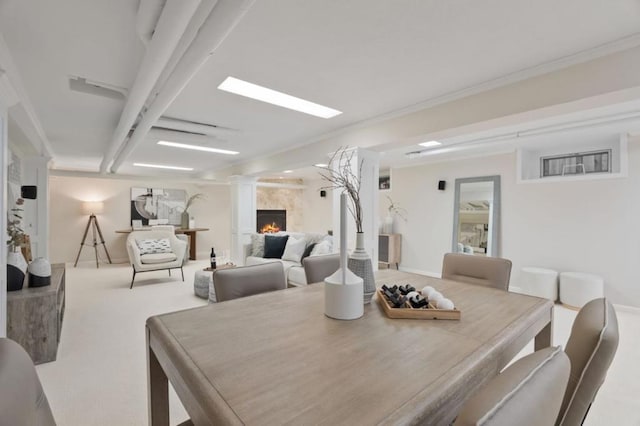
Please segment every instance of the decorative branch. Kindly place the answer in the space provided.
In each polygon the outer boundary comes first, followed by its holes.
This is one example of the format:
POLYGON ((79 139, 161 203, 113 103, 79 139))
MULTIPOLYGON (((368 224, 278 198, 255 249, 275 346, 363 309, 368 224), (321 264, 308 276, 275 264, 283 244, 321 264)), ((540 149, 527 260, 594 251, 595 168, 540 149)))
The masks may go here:
POLYGON ((350 213, 354 219, 358 233, 363 232, 362 221, 362 209, 360 196, 359 192, 361 183, 359 176, 361 175, 363 164, 361 160, 357 176, 352 169, 352 162, 355 152, 348 150, 348 147, 341 148, 332 155, 328 166, 315 166, 322 170, 319 174, 322 178, 331 184, 320 189, 338 189, 347 194, 350 201, 348 207, 350 213))
POLYGON ((197 193, 189 197, 186 203, 184 210, 184 212, 187 212, 189 208, 196 200, 205 198, 204 197, 204 194, 200 193, 197 193))
POLYGON ((387 195, 387 199, 388 199, 390 204, 388 208, 388 212, 391 214, 396 214, 406 222, 407 220, 407 214, 408 214, 407 210, 401 207, 391 199, 391 197, 387 195))

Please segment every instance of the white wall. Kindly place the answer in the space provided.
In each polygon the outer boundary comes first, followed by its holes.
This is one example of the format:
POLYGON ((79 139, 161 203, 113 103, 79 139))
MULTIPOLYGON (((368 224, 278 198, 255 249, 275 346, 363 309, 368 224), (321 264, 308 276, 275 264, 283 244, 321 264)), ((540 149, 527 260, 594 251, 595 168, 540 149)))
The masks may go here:
POLYGON ((303 191, 303 203, 304 207, 303 222, 303 231, 308 232, 326 233, 333 227, 332 216, 333 212, 332 208, 333 204, 331 190, 326 190, 326 196, 321 198, 320 193, 321 188, 325 187, 330 183, 320 178, 315 180, 305 180, 304 183, 306 187, 303 191))
MULTIPOLYGON (((212 185, 202 186, 169 181, 156 181, 50 176, 50 259, 51 263, 62 262, 74 262, 79 249, 82 236, 89 217, 81 213, 81 202, 89 200, 104 200, 105 206, 104 213, 97 216, 111 258, 115 263, 128 262, 125 246, 126 234, 116 234, 115 230, 130 227, 130 190, 132 186, 141 187, 157 187, 185 189, 190 196, 199 192, 205 194, 205 199, 196 201, 189 210, 195 221, 195 226, 207 228, 211 230, 197 233, 197 242, 198 258, 207 258, 212 246, 219 250, 230 249, 230 190, 228 185, 212 185)), ((82 251, 80 261, 94 261, 93 247, 85 246, 82 251)), ((107 260, 101 247, 98 252, 101 259, 107 260)))
POLYGON ((615 303, 640 307, 640 285, 637 279, 637 264, 640 259, 640 232, 637 225, 640 200, 637 193, 640 186, 640 137, 629 141, 629 174, 628 178, 554 183, 516 184, 516 155, 511 154, 431 164, 393 170, 392 192, 381 192, 380 216, 384 218, 388 204, 384 195, 389 195, 408 211, 408 222, 397 221, 397 228, 403 237, 401 269, 431 273, 440 273, 443 254, 450 251, 452 227, 455 178, 491 175, 501 175, 502 199, 501 213, 502 217, 499 240, 501 256, 513 261, 512 284, 517 285, 522 266, 535 266, 551 268, 560 271, 579 271, 597 274, 605 278, 605 294, 615 303), (447 187, 444 192, 437 189, 437 180, 447 180, 447 187))

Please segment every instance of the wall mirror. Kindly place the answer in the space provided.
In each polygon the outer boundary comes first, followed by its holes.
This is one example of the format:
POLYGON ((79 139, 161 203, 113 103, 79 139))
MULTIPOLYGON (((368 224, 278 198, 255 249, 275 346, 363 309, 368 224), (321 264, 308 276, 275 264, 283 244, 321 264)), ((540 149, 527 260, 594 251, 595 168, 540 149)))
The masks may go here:
POLYGON ((455 184, 454 218, 453 227, 452 252, 461 252, 476 255, 498 257, 498 235, 500 220, 500 176, 485 176, 483 177, 476 177, 456 179, 455 184))

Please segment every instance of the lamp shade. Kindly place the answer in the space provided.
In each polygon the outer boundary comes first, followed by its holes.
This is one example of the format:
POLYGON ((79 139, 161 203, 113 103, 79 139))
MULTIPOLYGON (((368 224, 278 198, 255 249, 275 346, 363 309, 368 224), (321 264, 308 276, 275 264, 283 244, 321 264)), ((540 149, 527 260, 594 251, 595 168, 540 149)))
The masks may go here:
POLYGON ((89 215, 94 214, 100 214, 103 212, 104 208, 104 203, 102 202, 83 202, 82 205, 82 213, 85 214, 89 215))

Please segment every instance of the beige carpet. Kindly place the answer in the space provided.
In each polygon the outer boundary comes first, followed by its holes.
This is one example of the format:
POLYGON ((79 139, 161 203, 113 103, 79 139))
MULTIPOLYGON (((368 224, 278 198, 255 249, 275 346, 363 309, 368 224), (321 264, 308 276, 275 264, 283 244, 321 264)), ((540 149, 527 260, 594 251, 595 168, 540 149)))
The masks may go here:
MULTIPOLYGON (((181 282, 179 271, 169 278, 166 271, 138 274, 133 290, 129 290, 131 268, 127 265, 101 265, 98 270, 89 262, 74 267, 67 265, 67 304, 57 361, 36 367, 59 425, 147 425, 146 357, 144 329, 145 320, 152 315, 205 305, 206 301, 193 296, 193 272, 206 266, 206 261, 192 261, 185 268, 185 283, 181 282)), ((636 402, 640 394, 640 333, 640 313, 618 310, 621 340, 616 359, 586 421, 585 425, 640 425, 640 413, 636 402)), ((575 312, 557 306, 555 313, 554 343, 564 345, 568 337, 575 312)), ((171 425, 187 419, 187 415, 176 396, 171 393, 171 425)), ((532 352, 531 343, 521 354, 532 352)))

